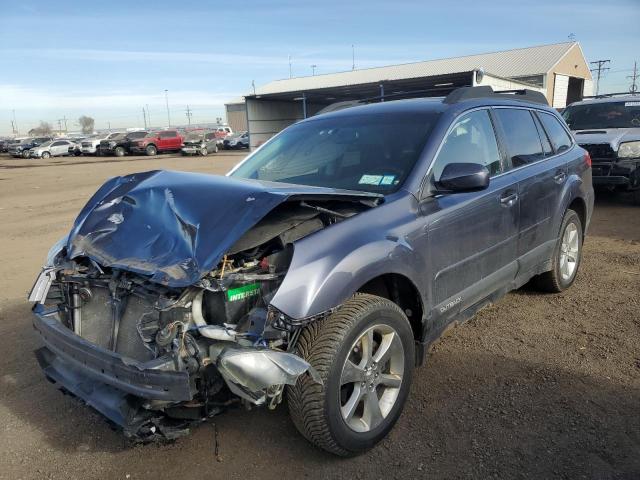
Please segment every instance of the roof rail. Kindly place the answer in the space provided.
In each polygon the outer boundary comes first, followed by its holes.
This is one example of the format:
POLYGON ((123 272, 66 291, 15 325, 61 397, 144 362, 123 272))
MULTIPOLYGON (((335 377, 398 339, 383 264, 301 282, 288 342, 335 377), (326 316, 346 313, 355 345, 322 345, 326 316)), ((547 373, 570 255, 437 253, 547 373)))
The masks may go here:
POLYGON ((497 98, 543 104, 548 106, 548 102, 544 94, 540 92, 528 89, 510 90, 494 91, 491 86, 478 86, 476 87, 462 87, 458 88, 452 92, 444 99, 443 103, 452 104, 467 100, 486 98, 497 98), (512 98, 505 98, 507 94, 512 98))

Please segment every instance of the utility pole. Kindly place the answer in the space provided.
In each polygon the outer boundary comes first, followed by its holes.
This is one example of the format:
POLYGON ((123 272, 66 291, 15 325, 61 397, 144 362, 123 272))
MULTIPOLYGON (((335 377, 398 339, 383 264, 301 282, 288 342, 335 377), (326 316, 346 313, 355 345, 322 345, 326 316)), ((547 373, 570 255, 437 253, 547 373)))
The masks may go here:
POLYGON ((312 76, 316 75, 315 74, 315 70, 317 67, 316 63, 315 65, 314 63, 312 66, 311 64, 312 72, 312 76))
POLYGON ((352 71, 355 70, 355 48, 353 43, 352 46, 352 71))
POLYGON ((143 119, 145 131, 147 128, 147 123, 145 107, 142 107, 143 119))
POLYGON ((15 109, 13 109, 12 112, 12 118, 13 116, 12 125, 13 133, 17 135, 19 132, 17 125, 15 114, 15 109))
POLYGON ((186 115, 188 119, 188 123, 189 127, 191 125, 191 121, 192 113, 189 107, 189 105, 187 105, 186 110, 186 115))
POLYGON ((637 81, 639 76, 640 76, 637 71, 637 63, 638 62, 634 61, 633 75, 626 77, 632 80, 632 83, 630 87, 630 93, 635 94, 636 94, 638 90, 637 81))
POLYGON ((291 55, 288 55, 289 73, 289 78, 292 78, 292 62, 291 55))
POLYGON ((108 120, 108 130, 111 130, 110 120, 109 122, 108 120))
POLYGON ((171 124, 170 115, 168 99, 168 91, 169 90, 165 89, 165 96, 166 106, 168 121, 168 125, 170 128, 171 124))
POLYGON ((65 133, 69 132, 68 131, 67 125, 67 121, 66 116, 63 116, 63 120, 65 128, 65 133))
POLYGON ((590 70, 593 71, 597 71, 596 90, 595 95, 597 96, 599 94, 599 90, 601 75, 604 71, 609 70, 609 67, 604 67, 605 64, 610 63, 609 59, 604 60, 596 60, 589 63, 596 66, 590 70))
POLYGON ((146 111, 148 122, 148 127, 151 128, 151 124, 150 117, 149 107, 147 103, 146 106, 146 111))
POLYGON ((61 132, 62 130, 62 119, 58 119, 57 121, 58 125, 59 129, 58 127, 58 132, 61 132))

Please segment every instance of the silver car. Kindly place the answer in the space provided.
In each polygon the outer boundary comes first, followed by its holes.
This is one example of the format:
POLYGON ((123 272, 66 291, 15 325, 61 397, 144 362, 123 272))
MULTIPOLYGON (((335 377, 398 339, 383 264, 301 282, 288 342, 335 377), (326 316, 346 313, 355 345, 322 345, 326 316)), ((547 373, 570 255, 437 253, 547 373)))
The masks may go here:
POLYGON ((30 150, 30 157, 35 158, 44 158, 44 159, 57 156, 67 156, 72 154, 75 147, 75 143, 69 140, 52 140, 30 150))

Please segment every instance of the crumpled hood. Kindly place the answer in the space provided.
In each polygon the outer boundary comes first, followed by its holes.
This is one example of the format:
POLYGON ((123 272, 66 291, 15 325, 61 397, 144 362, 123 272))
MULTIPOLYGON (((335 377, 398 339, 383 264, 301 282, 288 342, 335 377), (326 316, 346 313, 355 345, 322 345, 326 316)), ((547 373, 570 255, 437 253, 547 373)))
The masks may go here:
POLYGON ((588 144, 610 144, 613 150, 617 152, 620 143, 631 141, 640 141, 640 128, 617 128, 615 129, 599 129, 579 130, 573 132, 577 142, 579 145, 588 144))
POLYGON ((112 267, 150 276, 150 280, 173 287, 183 287, 193 284, 217 266, 222 257, 239 238, 275 207, 293 197, 308 198, 336 197, 358 199, 379 198, 378 194, 250 180, 203 174, 169 171, 151 171, 110 179, 97 191, 82 210, 75 221, 67 243, 67 256, 72 259, 84 255, 104 266, 112 267))

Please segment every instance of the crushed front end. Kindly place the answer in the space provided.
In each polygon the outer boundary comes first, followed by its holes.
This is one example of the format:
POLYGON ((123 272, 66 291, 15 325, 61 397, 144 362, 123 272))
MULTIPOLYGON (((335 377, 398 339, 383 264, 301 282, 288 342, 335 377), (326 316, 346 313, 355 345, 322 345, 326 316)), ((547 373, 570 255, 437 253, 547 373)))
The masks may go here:
POLYGON ((44 270, 35 285, 30 300, 36 302, 34 326, 45 346, 36 352, 38 360, 48 378, 93 407, 124 429, 126 435, 136 439, 172 438, 186 432, 189 423, 211 416, 236 399, 253 404, 274 407, 280 402, 284 385, 294 383, 305 371, 315 375, 308 363, 287 351, 293 345, 292 332, 275 328, 267 321, 269 302, 286 271, 291 254, 290 247, 254 259, 245 252, 224 258, 219 267, 194 285, 184 288, 171 288, 152 283, 140 275, 101 266, 86 258, 61 262, 44 270))
POLYGON ((197 200, 189 198, 186 189, 197 190, 198 177, 177 186, 147 184, 162 173, 119 178, 103 187, 104 196, 96 196, 81 213, 69 236, 53 247, 28 299, 35 303, 33 324, 44 346, 35 353, 47 378, 103 414, 133 440, 146 441, 175 438, 187 433, 190 425, 216 414, 230 404, 265 405, 273 409, 281 402, 284 386, 294 384, 302 374, 321 382, 313 367, 292 352, 305 320, 292 321, 269 305, 291 265, 295 241, 373 206, 376 200, 327 196, 309 200, 257 191, 244 192, 245 185, 219 183, 217 189, 203 189, 197 200), (228 201, 229 209, 206 209, 205 194, 218 196, 211 201, 228 201), (224 220, 234 213, 247 223, 228 226, 224 220), (206 220, 223 228, 203 228, 206 220), (264 201, 255 205, 254 200, 261 197, 264 201))

